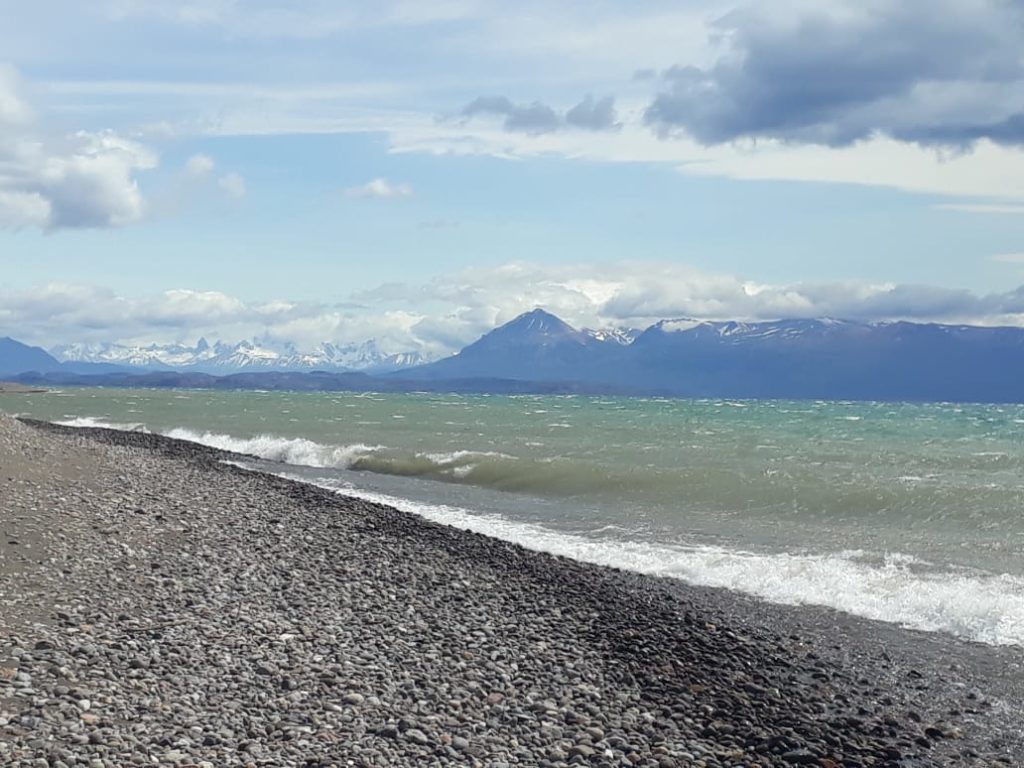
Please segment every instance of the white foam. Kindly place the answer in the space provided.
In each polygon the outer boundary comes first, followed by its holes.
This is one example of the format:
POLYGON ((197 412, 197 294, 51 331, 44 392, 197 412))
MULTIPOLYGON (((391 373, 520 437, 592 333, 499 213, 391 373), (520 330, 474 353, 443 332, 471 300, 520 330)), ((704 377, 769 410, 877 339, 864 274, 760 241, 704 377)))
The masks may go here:
MULTIPOLYGON (((880 561, 859 550, 824 555, 755 553, 712 546, 673 546, 562 533, 542 526, 512 520, 496 515, 484 515, 454 506, 423 503, 355 488, 344 482, 322 479, 316 482, 320 487, 416 513, 426 519, 521 544, 527 548, 652 575, 674 577, 696 585, 727 588, 786 605, 818 605, 926 631, 942 631, 970 640, 996 645, 1024 645, 1024 579, 1006 574, 921 572, 912 566, 926 564, 911 555, 891 552, 880 561)), ((309 482, 304 478, 281 473, 283 477, 309 482)))
POLYGON ((70 417, 63 420, 59 420, 55 422, 56 424, 73 427, 96 428, 104 428, 125 431, 132 431, 148 433, 150 431, 143 423, 123 423, 106 421, 102 419, 94 417, 70 417))
POLYGON ((376 445, 356 444, 336 446, 326 445, 302 438, 287 438, 269 435, 261 435, 250 438, 238 438, 227 435, 209 432, 200 433, 188 429, 178 428, 162 433, 169 437, 185 440, 228 451, 253 455, 272 461, 321 468, 347 468, 360 458, 382 450, 383 446, 376 445))
POLYGON ((496 458, 514 460, 514 456, 500 452, 492 451, 482 451, 458 450, 450 452, 424 452, 415 454, 438 464, 449 464, 469 460, 487 458, 496 458))

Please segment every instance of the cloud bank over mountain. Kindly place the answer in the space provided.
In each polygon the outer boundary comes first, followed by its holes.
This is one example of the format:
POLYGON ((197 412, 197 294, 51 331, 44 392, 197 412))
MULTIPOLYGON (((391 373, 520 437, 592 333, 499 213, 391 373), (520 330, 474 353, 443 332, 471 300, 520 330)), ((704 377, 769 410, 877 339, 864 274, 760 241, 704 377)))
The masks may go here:
POLYGON ((668 264, 622 263, 593 266, 550 266, 524 262, 454 272, 423 283, 388 283, 333 304, 281 299, 250 301, 218 291, 170 290, 154 296, 129 297, 101 288, 55 283, 32 290, 0 292, 0 334, 47 346, 68 342, 192 343, 201 336, 232 342, 254 336, 307 348, 322 342, 357 343, 374 338, 385 354, 416 351, 431 359, 452 353, 490 329, 540 305, 580 328, 643 327, 666 318, 761 320, 830 317, 867 321, 900 319, 957 323, 1024 325, 1024 287, 988 294, 923 285, 870 284, 861 282, 765 284, 726 274, 713 274, 668 264))

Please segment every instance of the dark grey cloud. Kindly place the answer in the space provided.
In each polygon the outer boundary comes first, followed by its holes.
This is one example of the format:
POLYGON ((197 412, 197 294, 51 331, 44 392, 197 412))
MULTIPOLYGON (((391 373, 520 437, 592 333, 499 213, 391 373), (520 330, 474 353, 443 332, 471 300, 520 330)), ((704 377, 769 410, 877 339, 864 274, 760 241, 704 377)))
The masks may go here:
POLYGON ((1024 7, 1020 0, 904 0, 900 2, 843 0, 838 4, 805 5, 795 16, 751 10, 733 12, 715 23, 715 30, 728 50, 712 67, 676 67, 661 73, 665 86, 645 111, 645 121, 664 134, 682 132, 707 145, 743 139, 771 138, 791 142, 841 146, 879 134, 924 144, 966 147, 982 138, 1009 145, 1024 144, 1024 7))
POLYGON ((578 128, 601 131, 618 128, 617 113, 614 104, 614 98, 610 96, 596 101, 589 93, 581 102, 566 112, 565 119, 568 124, 578 128))
POLYGON ((478 97, 464 107, 461 113, 464 117, 472 117, 482 114, 503 116, 506 130, 538 134, 557 130, 562 124, 562 119, 551 107, 537 101, 529 104, 516 104, 506 97, 478 97))
POLYGON ((487 115, 503 117, 503 126, 506 130, 534 134, 548 133, 568 127, 597 131, 618 129, 619 125, 613 97, 609 96, 598 100, 588 94, 583 100, 562 114, 543 102, 537 101, 526 104, 518 104, 503 96, 480 96, 461 109, 460 115, 465 118, 487 115))

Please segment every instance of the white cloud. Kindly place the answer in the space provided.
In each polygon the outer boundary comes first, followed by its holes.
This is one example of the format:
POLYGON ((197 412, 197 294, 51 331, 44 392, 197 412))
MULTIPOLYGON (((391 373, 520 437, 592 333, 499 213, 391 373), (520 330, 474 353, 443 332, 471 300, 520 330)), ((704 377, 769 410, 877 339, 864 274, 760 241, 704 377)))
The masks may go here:
POLYGON ((203 177, 209 175, 213 170, 215 166, 214 160, 208 155, 202 153, 193 155, 186 161, 185 168, 187 175, 194 177, 203 177))
POLYGON ((62 283, 51 283, 29 291, 0 293, 0 305, 6 312, 7 329, 12 335, 54 343, 64 339, 90 341, 114 339, 145 339, 159 341, 190 337, 193 332, 211 333, 220 329, 227 334, 273 327, 303 314, 319 311, 311 305, 300 306, 286 302, 246 302, 218 291, 200 291, 189 289, 172 289, 155 296, 128 298, 106 288, 62 283))
POLYGON ((113 132, 82 132, 59 138, 49 136, 32 118, 17 92, 17 77, 13 70, 0 70, 0 225, 10 228, 33 227, 44 229, 120 226, 138 221, 143 215, 146 206, 136 178, 138 172, 154 168, 158 161, 156 154, 140 143, 126 139, 113 132))
POLYGON ((163 293, 161 299, 149 305, 148 312, 144 309, 140 316, 158 324, 192 323, 198 319, 214 323, 246 316, 251 312, 259 312, 256 308, 251 309, 241 300, 216 291, 198 291, 183 289, 173 289, 163 293))
POLYGON ((218 186, 230 197, 237 200, 246 196, 247 192, 247 187, 244 178, 239 174, 235 172, 231 172, 221 176, 218 180, 218 186))
POLYGON ((381 176, 361 185, 350 187, 344 190, 345 196, 354 199, 396 199, 409 197, 414 193, 409 183, 392 182, 381 176))
POLYGON ((1020 265, 1024 265, 1024 252, 1018 252, 1016 253, 1007 253, 997 254, 990 257, 990 260, 1001 263, 1020 265))
POLYGON ((903 319, 925 321, 1024 325, 1024 290, 988 295, 921 285, 876 284, 857 282, 767 284, 728 274, 705 273, 688 267, 661 263, 627 263, 552 266, 529 263, 515 263, 494 267, 469 269, 418 285, 389 284, 355 297, 373 306, 401 306, 418 309, 430 318, 423 325, 444 329, 452 340, 468 341, 492 327, 536 306, 543 306, 575 325, 593 327, 620 326, 643 327, 665 318, 762 320, 799 317, 838 317, 859 320, 903 319))

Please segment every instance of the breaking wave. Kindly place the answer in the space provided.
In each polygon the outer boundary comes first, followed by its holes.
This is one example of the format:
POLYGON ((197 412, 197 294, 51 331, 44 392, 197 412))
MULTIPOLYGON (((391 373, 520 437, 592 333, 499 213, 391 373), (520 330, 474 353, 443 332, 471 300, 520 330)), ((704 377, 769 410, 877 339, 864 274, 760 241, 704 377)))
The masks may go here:
POLYGON ((244 438, 209 432, 199 432, 182 428, 175 428, 163 433, 169 437, 198 443, 217 449, 256 456, 270 461, 321 468, 349 468, 361 457, 383 449, 382 446, 359 444, 336 446, 325 445, 303 438, 285 438, 267 435, 244 438))
MULTIPOLYGON (((625 468, 618 472, 568 459, 541 460, 518 457, 499 452, 459 450, 448 452, 417 452, 397 450, 381 445, 354 444, 348 445, 327 445, 302 438, 288 438, 266 435, 242 438, 217 433, 175 428, 162 433, 169 437, 191 441, 223 450, 256 456, 266 460, 318 468, 337 468, 403 477, 415 477, 509 492, 550 494, 563 496, 624 489, 639 482, 647 487, 658 479, 625 468)), ((93 422, 86 426, 102 426, 93 422)))

